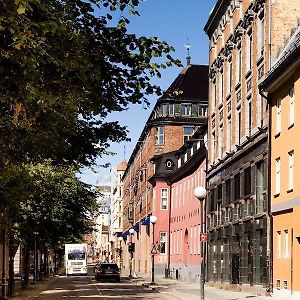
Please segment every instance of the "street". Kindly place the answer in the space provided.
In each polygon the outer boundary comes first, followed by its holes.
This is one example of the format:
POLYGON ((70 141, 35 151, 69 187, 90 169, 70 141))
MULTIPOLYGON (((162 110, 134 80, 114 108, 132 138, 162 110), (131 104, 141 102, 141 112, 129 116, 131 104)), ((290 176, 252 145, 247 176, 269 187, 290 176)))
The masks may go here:
POLYGON ((46 290, 34 293, 24 298, 20 297, 14 299, 43 299, 52 300, 72 298, 73 299, 91 298, 100 299, 163 299, 167 300, 172 299, 182 299, 175 296, 170 289, 170 292, 174 295, 171 297, 167 295, 169 294, 163 291, 159 293, 157 291, 153 291, 147 287, 143 286, 139 281, 132 281, 126 278, 122 278, 121 282, 119 283, 111 281, 96 282, 93 276, 60 276, 58 279, 54 279, 52 283, 46 290))

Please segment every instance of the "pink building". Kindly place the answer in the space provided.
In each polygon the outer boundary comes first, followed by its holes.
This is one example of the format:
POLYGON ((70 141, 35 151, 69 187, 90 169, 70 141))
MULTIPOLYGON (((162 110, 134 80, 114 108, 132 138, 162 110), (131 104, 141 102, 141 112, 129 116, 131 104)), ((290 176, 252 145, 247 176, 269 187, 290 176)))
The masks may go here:
MULTIPOLYGON (((155 166, 155 172, 149 181, 153 185, 154 189, 153 215, 157 215, 157 222, 155 226, 154 240, 159 246, 159 252, 155 257, 155 273, 160 273, 164 272, 171 277, 191 281, 200 279, 201 246, 200 237, 202 221, 201 206, 199 201, 194 195, 194 189, 198 186, 205 186, 206 150, 204 140, 206 136, 206 126, 202 126, 191 139, 186 142, 179 150, 161 155, 154 156, 152 161, 155 166)), ((152 235, 153 229, 150 230, 152 235)))

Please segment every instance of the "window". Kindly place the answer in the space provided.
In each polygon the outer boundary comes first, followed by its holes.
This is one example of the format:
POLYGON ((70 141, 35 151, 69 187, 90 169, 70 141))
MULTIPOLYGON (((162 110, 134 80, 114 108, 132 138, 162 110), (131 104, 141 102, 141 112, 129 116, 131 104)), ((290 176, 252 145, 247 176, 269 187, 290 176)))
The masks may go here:
POLYGON ((206 116, 207 114, 207 107, 202 105, 198 105, 198 116, 206 116))
POLYGON ((168 199, 168 190, 167 188, 163 188, 162 190, 161 188, 161 210, 165 210, 167 209, 168 199))
POLYGON ((221 160, 223 152, 223 125, 221 125, 219 129, 218 145, 218 149, 219 148, 218 150, 219 154, 218 152, 218 156, 221 160))
POLYGON ((277 109, 276 124, 276 134, 280 133, 281 131, 281 99, 278 99, 277 104, 277 109))
POLYGON ((155 128, 155 144, 158 145, 164 144, 164 127, 159 127, 155 128))
POLYGON ((231 201, 231 179, 228 179, 225 183, 225 205, 228 205, 231 201))
POLYGON ((277 158, 276 161, 276 179, 275 194, 279 194, 280 192, 280 158, 277 158))
POLYGON ((234 200, 236 200, 236 201, 240 199, 240 175, 239 173, 235 175, 234 178, 234 200))
POLYGON ((281 231, 277 231, 277 258, 280 258, 281 256, 281 231))
POLYGON ((190 127, 184 126, 183 129, 183 136, 184 142, 191 138, 192 134, 193 136, 194 131, 194 127, 190 127))
POLYGON ((232 63, 231 58, 229 61, 228 59, 227 68, 227 79, 226 77, 227 83, 227 92, 226 90, 227 95, 230 94, 232 87, 232 63))
POLYGON ((191 256, 193 253, 193 227, 191 227, 190 230, 190 243, 189 248, 191 256))
POLYGON ((294 151, 290 151, 289 154, 289 186, 289 190, 292 190, 293 189, 294 177, 294 151))
POLYGON ((284 254, 283 252, 284 257, 288 257, 289 253, 288 237, 288 230, 284 230, 284 254))
POLYGON ((251 193, 251 167, 249 167, 244 170, 244 192, 245 196, 250 195, 251 193))
POLYGON ((241 123, 242 121, 241 110, 238 110, 236 114, 236 144, 239 145, 241 144, 241 123))
POLYGON ((166 254, 166 249, 167 237, 167 233, 165 232, 160 232, 160 254, 166 254))
POLYGON ((246 71, 249 71, 251 69, 252 65, 252 33, 251 31, 247 34, 246 35, 246 71))
POLYGON ((216 146, 215 137, 215 132, 212 132, 212 136, 211 147, 211 162, 214 162, 215 160, 215 144, 216 146))
POLYGON ((191 114, 191 104, 181 104, 181 115, 184 116, 190 116, 191 114))
POLYGON ((252 104, 251 99, 248 100, 247 111, 247 118, 246 123, 247 121, 246 128, 246 132, 247 130, 246 135, 248 135, 250 138, 251 134, 251 130, 252 124, 251 126, 252 120, 252 104))
POLYGON ((237 84, 241 82, 241 73, 242 63, 241 46, 239 45, 236 49, 236 55, 235 72, 235 78, 236 84, 237 84))
POLYGON ((169 111, 169 115, 172 116, 174 115, 174 104, 169 104, 168 109, 169 111))
POLYGON ((168 115, 168 108, 167 104, 163 104, 162 107, 162 116, 164 116, 164 117, 168 115))
POLYGON ((231 117, 228 117, 227 120, 227 128, 226 132, 227 130, 226 137, 226 150, 230 152, 231 152, 231 140, 232 128, 231 117))
POLYGON ((295 99, 294 94, 294 88, 292 88, 289 93, 290 100, 290 104, 289 121, 289 126, 292 126, 294 124, 294 120, 295 108, 294 109, 295 102, 294 97, 295 99))
POLYGON ((259 17, 257 20, 257 59, 260 59, 262 55, 263 57, 264 41, 265 30, 264 27, 264 19, 259 17))
POLYGON ((211 87, 212 103, 212 113, 215 109, 216 103, 216 82, 215 80, 211 83, 211 87))
POLYGON ((224 91, 224 76, 223 69, 219 75, 219 102, 218 102, 219 104, 223 103, 224 91))

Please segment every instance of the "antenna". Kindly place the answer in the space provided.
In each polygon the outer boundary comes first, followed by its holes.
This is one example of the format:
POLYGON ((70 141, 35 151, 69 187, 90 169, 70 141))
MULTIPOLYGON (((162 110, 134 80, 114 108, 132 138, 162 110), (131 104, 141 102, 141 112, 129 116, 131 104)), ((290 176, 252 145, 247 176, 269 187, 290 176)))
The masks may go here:
POLYGON ((187 58, 186 56, 187 61, 187 65, 188 67, 191 63, 191 61, 190 52, 191 46, 189 42, 189 38, 187 38, 187 44, 183 46, 187 49, 187 58))
POLYGON ((126 159, 126 145, 124 141, 123 151, 124 157, 124 162, 126 159))

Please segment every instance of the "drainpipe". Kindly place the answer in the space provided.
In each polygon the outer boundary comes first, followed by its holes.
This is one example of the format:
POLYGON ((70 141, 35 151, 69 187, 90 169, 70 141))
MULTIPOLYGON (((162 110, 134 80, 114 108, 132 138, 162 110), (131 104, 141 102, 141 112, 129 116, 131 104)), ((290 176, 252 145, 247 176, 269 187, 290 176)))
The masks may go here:
POLYGON ((259 88, 259 93, 263 98, 267 100, 268 108, 268 119, 269 117, 268 124, 268 172, 267 176, 268 180, 268 188, 267 195, 268 199, 267 212, 267 230, 268 234, 267 247, 267 256, 268 268, 267 289, 267 293, 273 293, 273 217, 271 211, 271 138, 272 130, 271 132, 272 126, 272 108, 271 110, 272 102, 272 98, 270 93, 268 96, 264 95, 263 90, 260 86, 259 88))

